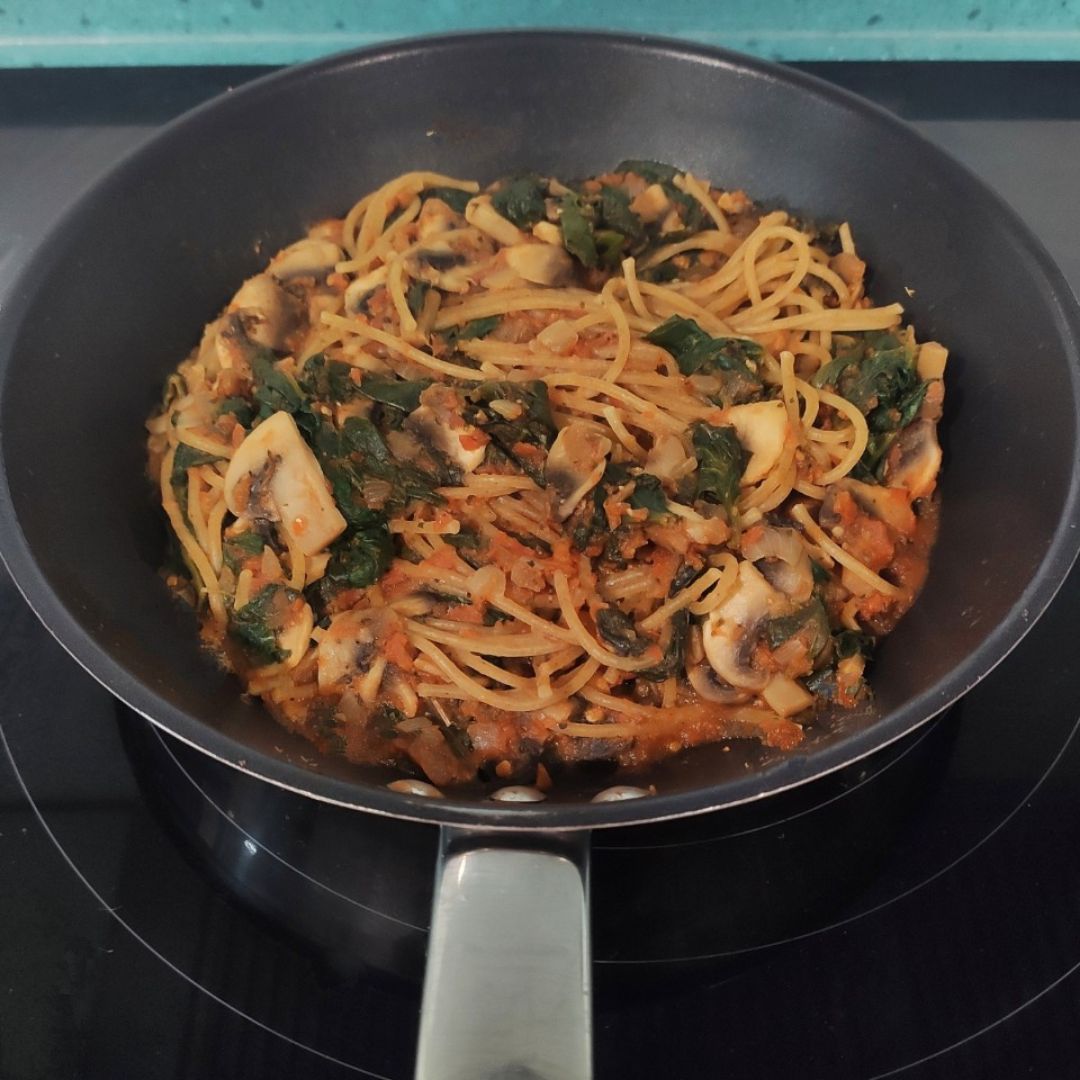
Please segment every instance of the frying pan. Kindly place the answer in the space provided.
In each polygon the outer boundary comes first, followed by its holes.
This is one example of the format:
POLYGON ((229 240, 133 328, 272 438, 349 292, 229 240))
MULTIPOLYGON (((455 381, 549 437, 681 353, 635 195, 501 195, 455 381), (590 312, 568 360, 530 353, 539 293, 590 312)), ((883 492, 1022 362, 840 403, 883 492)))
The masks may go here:
POLYGON ((429 957, 417 1074, 424 1078, 589 1076, 586 831, 717 809, 803 783, 884 747, 943 709, 1001 661, 1050 602, 1078 548, 1078 310, 1064 280, 1018 218, 973 176, 889 114, 824 83, 744 56, 657 40, 590 34, 516 33, 461 36, 398 44, 340 56, 260 79, 173 122, 101 181, 57 224, 0 310, 0 551, 31 606, 73 656, 136 711, 213 757, 300 793, 371 812, 441 824, 444 837, 429 957), (542 803, 509 804, 476 790, 439 800, 390 792, 387 771, 322 758, 281 730, 199 651, 193 617, 176 608, 157 576, 165 535, 144 474, 143 424, 161 381, 240 282, 313 220, 343 212, 358 195, 397 173, 420 167, 487 180, 524 167, 572 177, 596 173, 627 156, 665 160, 824 220, 848 220, 874 273, 871 290, 881 301, 902 298, 921 335, 951 347, 941 531, 925 593, 881 649, 873 671, 874 702, 855 713, 822 716, 801 749, 784 755, 752 745, 702 747, 627 780, 657 789, 649 799, 592 803, 618 776, 583 774, 542 803))

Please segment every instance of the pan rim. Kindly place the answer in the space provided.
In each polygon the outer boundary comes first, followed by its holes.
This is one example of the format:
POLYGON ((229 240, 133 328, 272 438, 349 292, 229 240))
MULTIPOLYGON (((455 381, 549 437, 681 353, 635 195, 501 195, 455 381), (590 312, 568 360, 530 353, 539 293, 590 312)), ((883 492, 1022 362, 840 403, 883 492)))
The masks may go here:
MULTIPOLYGON (((14 510, 0 430, 0 554, 25 600, 61 646, 107 690, 156 726, 215 759, 292 792, 332 804, 414 821, 495 831, 580 830, 672 819, 738 805, 784 791, 848 766, 891 744, 944 710, 970 690, 1007 657, 1049 605, 1080 551, 1080 464, 1074 459, 1067 495, 1046 551, 1014 606, 978 647, 930 688, 861 730, 810 752, 794 752, 757 772, 685 791, 626 802, 508 804, 426 799, 393 792, 372 784, 324 775, 249 747, 176 708, 128 672, 82 625, 53 589, 25 538, 14 510)), ((1054 331, 1068 357, 1075 432, 1080 430, 1080 307, 1061 271, 1019 215, 985 182, 905 122, 874 103, 812 75, 731 51, 662 37, 594 31, 514 30, 457 33, 405 39, 337 54, 260 76, 225 94, 216 96, 168 122, 129 152, 79 196, 34 249, 0 310, 0 415, 20 316, 36 293, 29 283, 48 262, 57 237, 115 182, 135 166, 209 115, 308 79, 407 56, 488 45, 541 40, 555 46, 626 50, 719 67, 788 86, 863 116, 932 156, 936 164, 997 214, 1056 313, 1054 331)))

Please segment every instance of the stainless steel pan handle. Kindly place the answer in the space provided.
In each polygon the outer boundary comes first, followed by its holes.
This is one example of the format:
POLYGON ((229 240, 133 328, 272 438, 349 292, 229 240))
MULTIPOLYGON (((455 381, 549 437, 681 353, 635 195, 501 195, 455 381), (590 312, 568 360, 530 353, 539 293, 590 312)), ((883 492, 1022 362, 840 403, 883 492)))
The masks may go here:
POLYGON ((516 834, 509 838, 445 828, 437 878, 424 988, 415 1080, 592 1080, 590 951, 588 921, 588 835, 516 834))

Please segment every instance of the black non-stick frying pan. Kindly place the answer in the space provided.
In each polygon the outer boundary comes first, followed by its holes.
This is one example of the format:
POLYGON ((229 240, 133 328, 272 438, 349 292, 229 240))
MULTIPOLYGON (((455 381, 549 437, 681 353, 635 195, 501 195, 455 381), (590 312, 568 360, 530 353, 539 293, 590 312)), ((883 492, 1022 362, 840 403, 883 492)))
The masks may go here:
POLYGON ((262 79, 193 112, 165 129, 104 179, 57 225, 0 311, 0 548, 33 609, 77 660, 148 719, 220 760, 317 799, 447 826, 429 964, 418 1071, 420 1077, 583 1077, 589 1069, 584 866, 579 838, 587 829, 721 808, 799 784, 867 755, 932 717, 1000 662, 1046 606, 1072 562, 1078 546, 1078 314, 1075 299, 1041 247, 1007 206, 950 158, 886 113, 831 86, 755 60, 668 42, 601 35, 513 33, 442 38, 344 55, 262 79), (856 713, 821 718, 802 749, 786 755, 752 746, 701 748, 626 781, 657 788, 648 799, 593 804, 590 797, 619 778, 587 776, 541 803, 507 804, 478 791, 436 800, 391 792, 386 772, 319 757, 275 726, 198 648, 193 617, 178 610, 157 576, 165 535, 144 474, 143 423, 164 377, 242 280, 313 220, 343 212, 361 192, 406 169, 427 168, 486 181, 524 167, 569 176, 598 173, 626 156, 666 160, 823 220, 849 220, 873 270, 872 291, 881 302, 901 298, 922 336, 950 346, 942 527, 924 595, 881 649, 873 672, 874 704, 856 713))

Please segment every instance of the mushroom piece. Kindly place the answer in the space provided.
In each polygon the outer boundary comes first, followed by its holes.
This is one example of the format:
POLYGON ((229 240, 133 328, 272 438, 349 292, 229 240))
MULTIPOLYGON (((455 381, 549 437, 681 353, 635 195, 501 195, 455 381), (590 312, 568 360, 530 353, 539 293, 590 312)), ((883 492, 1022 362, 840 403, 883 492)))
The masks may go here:
POLYGON ((329 485, 313 453, 304 441, 291 415, 279 411, 257 426, 235 450, 224 479, 224 495, 228 510, 240 518, 278 521, 304 555, 315 555, 343 532, 347 526, 333 499, 329 485))
POLYGON ((307 652, 314 626, 314 617, 312 609, 306 602, 300 602, 290 608, 287 619, 276 634, 276 644, 286 655, 282 662, 287 669, 297 665, 307 652))
POLYGON ((422 242, 429 240, 441 233, 448 231, 456 227, 460 220, 459 215, 442 199, 435 197, 431 197, 425 200, 417 218, 417 239, 422 242))
POLYGON ((308 237, 290 245, 274 256, 269 265, 269 272, 280 281, 301 277, 310 277, 322 280, 333 271, 334 267, 344 256, 341 248, 330 240, 308 237))
POLYGON ((611 441, 586 422, 572 421, 559 432, 549 451, 545 469, 546 481, 556 498, 554 512, 558 521, 566 520, 584 497, 599 481, 603 475, 612 446, 611 441))
POLYGON ((344 294, 344 300, 345 310, 350 313, 359 312, 364 299, 379 287, 385 285, 388 274, 388 266, 384 264, 371 271, 353 280, 347 287, 344 294))
POLYGON ((743 535, 741 549, 743 556, 754 563, 763 562, 761 569, 766 579, 775 587, 797 602, 806 602, 813 592, 813 575, 809 557, 795 529, 769 526, 754 526, 743 535))
POLYGON ((751 562, 741 561, 738 568, 739 580, 734 590, 709 614, 703 627, 703 646, 707 660, 720 679, 731 686, 760 692, 768 683, 772 676, 753 667, 751 655, 759 624, 787 603, 785 598, 773 588, 751 562))
POLYGON ((302 314, 302 307, 298 299, 287 292, 270 274, 260 274, 249 279, 243 284, 230 303, 228 312, 240 314, 244 319, 247 335, 252 342, 276 350, 286 349, 286 339, 296 329, 302 314))
POLYGON ((463 419, 460 395, 453 388, 437 383, 424 390, 420 396, 420 405, 408 415, 403 427, 422 443, 430 446, 446 455, 452 463, 466 472, 472 472, 481 465, 485 457, 488 438, 482 431, 463 419))
POLYGON ((376 671, 380 683, 385 662, 379 664, 378 637, 383 630, 381 613, 369 610, 349 611, 334 616, 319 642, 317 658, 317 676, 319 691, 325 693, 349 688, 354 680, 367 681, 376 671))
POLYGON ((879 519, 905 537, 913 536, 916 526, 916 519, 911 507, 911 497, 907 490, 899 487, 886 487, 864 483, 850 478, 845 478, 835 486, 840 490, 848 490, 861 508, 879 519))
POLYGON ((700 697, 713 702, 729 705, 743 704, 749 700, 751 695, 747 691, 722 684, 718 681, 715 672, 708 664, 701 664, 688 669, 687 676, 691 685, 700 697))
POLYGON ((887 457, 885 477, 890 486, 905 488, 913 499, 925 497, 933 491, 941 464, 942 452, 936 436, 936 426, 931 420, 917 420, 901 432, 887 457))
POLYGON ((511 221, 499 214, 492 204, 490 196, 480 195, 470 200, 465 209, 466 220, 476 228, 490 236, 499 243, 506 246, 522 244, 526 241, 526 234, 517 228, 511 221))
POLYGON ((727 410, 726 421, 734 427, 740 442, 750 455, 742 479, 744 485, 754 484, 764 479, 780 459, 789 433, 789 421, 786 407, 783 401, 771 400, 734 406, 727 410))
POLYGON ((507 264, 518 276, 531 283, 546 286, 560 286, 569 282, 573 274, 573 265, 571 257, 563 247, 544 243, 529 243, 510 246, 504 249, 503 256, 507 264))
POLYGON ((647 456, 644 466, 646 471, 663 481, 676 482, 696 467, 696 462, 688 452, 682 440, 676 435, 668 433, 656 438, 647 456))

